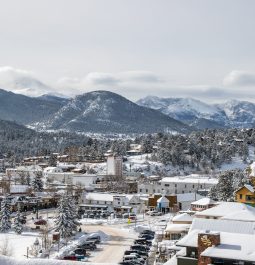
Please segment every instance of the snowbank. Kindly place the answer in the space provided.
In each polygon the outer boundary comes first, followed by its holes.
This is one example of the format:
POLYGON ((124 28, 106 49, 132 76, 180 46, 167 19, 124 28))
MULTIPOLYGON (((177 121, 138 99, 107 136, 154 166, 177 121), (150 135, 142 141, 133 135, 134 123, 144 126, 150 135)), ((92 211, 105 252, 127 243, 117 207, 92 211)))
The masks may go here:
MULTIPOLYGON (((12 258, 6 257, 0 255, 0 264, 3 265, 74 265, 74 261, 66 261, 68 260, 63 261, 47 259, 30 259, 20 260, 12 258)), ((90 263, 90 265, 103 265, 101 264, 108 265, 117 265, 113 263, 90 263)))

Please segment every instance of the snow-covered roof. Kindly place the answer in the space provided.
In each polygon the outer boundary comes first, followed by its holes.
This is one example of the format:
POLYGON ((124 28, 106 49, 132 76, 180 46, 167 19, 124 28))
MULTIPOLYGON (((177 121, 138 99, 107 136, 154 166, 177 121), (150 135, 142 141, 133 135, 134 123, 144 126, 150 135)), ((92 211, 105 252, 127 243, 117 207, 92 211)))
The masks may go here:
POLYGON ((221 243, 217 246, 210 247, 203 251, 201 255, 203 256, 210 257, 218 258, 235 260, 244 261, 255 261, 255 249, 254 244, 250 243, 255 241, 255 235, 240 234, 239 233, 238 238, 235 233, 229 233, 221 232, 220 235, 220 241, 221 243))
POLYGON ((237 216, 243 213, 244 213, 245 210, 250 211, 255 213, 255 208, 245 204, 236 202, 220 202, 218 205, 213 207, 196 213, 195 216, 199 217, 201 216, 218 217, 222 217, 226 216, 230 214, 234 214, 235 212, 236 216, 237 216))
POLYGON ((164 183, 189 183, 202 185, 203 184, 210 184, 215 185, 218 183, 218 179, 209 176, 207 177, 196 174, 190 174, 192 175, 185 176, 167 177, 164 178, 159 182, 164 183))
POLYGON ((247 234, 255 234, 255 222, 246 222, 234 220, 213 219, 195 218, 194 218, 191 226, 190 231, 195 230, 207 230, 223 232, 247 234))
POLYGON ((192 202, 197 200, 198 199, 204 198, 204 196, 202 196, 196 193, 185 193, 181 194, 177 194, 177 202, 192 202))
POLYGON ((246 184, 243 186, 248 189, 251 193, 254 193, 254 187, 250 185, 246 184))
POLYGON ((250 209, 245 209, 247 210, 243 210, 236 212, 228 214, 220 219, 231 220, 236 220, 250 222, 255 222, 255 213, 254 211, 250 211, 250 209))
POLYGON ((190 224, 168 224, 165 230, 165 232, 179 233, 183 232, 188 231, 189 227, 190 229, 190 224))
POLYGON ((167 203, 170 201, 164 196, 160 197, 157 201, 157 203, 162 203, 163 202, 167 203))
POLYGON ((192 222, 192 221, 194 217, 192 214, 192 216, 187 213, 184 213, 177 215, 172 218, 172 222, 192 222))
POLYGON ((204 206, 216 203, 215 201, 211 199, 206 197, 207 198, 203 198, 191 203, 193 205, 199 205, 204 206))
POLYGON ((86 193, 86 198, 87 200, 100 201, 108 201, 113 202, 113 196, 117 194, 100 193, 88 193, 87 195, 86 193))

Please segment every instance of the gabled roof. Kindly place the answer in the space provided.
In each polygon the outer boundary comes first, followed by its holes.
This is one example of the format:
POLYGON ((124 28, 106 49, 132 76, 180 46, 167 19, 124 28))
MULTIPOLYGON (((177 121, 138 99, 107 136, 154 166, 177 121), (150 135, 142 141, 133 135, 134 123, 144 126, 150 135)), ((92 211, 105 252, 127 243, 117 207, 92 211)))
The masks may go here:
POLYGON ((254 187, 248 184, 245 184, 245 185, 236 190, 235 192, 237 192, 244 188, 245 188, 251 192, 252 193, 254 193, 255 192, 254 187))
POLYGON ((202 252, 201 256, 217 258, 245 261, 255 261, 255 250, 254 246, 255 245, 250 242, 255 242, 255 235, 239 234, 237 237, 235 233, 229 233, 221 232, 220 235, 220 241, 221 241, 220 245, 207 248, 204 252, 202 252))
POLYGON ((193 220, 194 216, 189 215, 191 214, 186 213, 182 213, 182 214, 177 215, 172 218, 172 222, 191 222, 193 220))
POLYGON ((245 210, 247 210, 255 213, 255 208, 251 206, 242 203, 234 202, 220 202, 217 206, 195 213, 197 214, 194 215, 198 217, 203 216, 216 217, 220 218, 225 216, 229 214, 233 214, 235 213, 238 215, 244 211, 245 210))
POLYGON ((197 237, 199 233, 203 233, 206 231, 213 231, 229 233, 234 233, 237 239, 241 234, 242 234, 255 236, 255 222, 246 222, 230 220, 212 219, 211 219, 194 218, 188 234, 180 240, 177 243, 178 246, 193 247, 197 247, 197 237))
POLYGON ((200 199, 196 201, 191 203, 191 205, 199 205, 204 206, 212 204, 213 204, 217 203, 213 200, 209 198, 204 198, 200 199))

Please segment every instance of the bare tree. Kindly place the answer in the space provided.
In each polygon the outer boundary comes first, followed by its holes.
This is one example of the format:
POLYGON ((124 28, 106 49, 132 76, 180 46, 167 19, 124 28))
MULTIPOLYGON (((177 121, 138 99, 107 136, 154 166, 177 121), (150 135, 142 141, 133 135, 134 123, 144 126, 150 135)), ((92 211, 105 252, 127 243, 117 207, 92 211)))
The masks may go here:
POLYGON ((8 237, 6 237, 1 241, 0 248, 0 255, 7 256, 13 256, 13 249, 11 245, 10 246, 8 237))

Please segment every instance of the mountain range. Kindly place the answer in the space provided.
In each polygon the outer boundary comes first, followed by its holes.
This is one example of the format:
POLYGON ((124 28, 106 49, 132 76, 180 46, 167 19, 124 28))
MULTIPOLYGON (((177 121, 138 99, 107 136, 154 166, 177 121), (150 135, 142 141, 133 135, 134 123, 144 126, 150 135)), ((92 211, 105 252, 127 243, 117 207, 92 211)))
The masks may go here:
POLYGON ((51 95, 46 95, 35 98, 25 96, 2 90, 0 90, 0 119, 15 121, 21 124, 27 125, 31 128, 39 130, 60 130, 67 131, 99 133, 152 133, 165 131, 186 133, 192 130, 189 126, 166 115, 156 110, 140 106, 117 94, 106 91, 89 92, 71 99, 62 98, 51 95))
POLYGON ((230 100, 224 103, 220 104, 207 104, 201 101, 195 99, 189 98, 162 98, 154 96, 148 96, 135 102, 139 105, 151 108, 159 111, 173 118, 198 129, 213 128, 247 128, 254 127, 255 121, 255 104, 247 101, 230 100))
POLYGON ((208 104, 198 100, 190 98, 161 98, 153 96, 148 96, 139 100, 135 103, 115 93, 107 91, 96 91, 83 94, 70 99, 50 94, 46 94, 39 97, 29 97, 0 89, 0 120, 7 120, 16 122, 38 130, 59 130, 75 132, 108 133, 141 133, 172 132, 187 133, 193 130, 209 128, 249 128, 254 126, 255 118, 255 104, 250 102, 233 100, 227 102, 223 104, 208 104))

